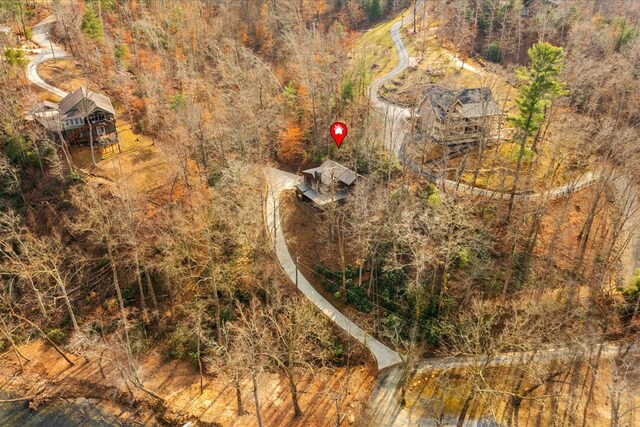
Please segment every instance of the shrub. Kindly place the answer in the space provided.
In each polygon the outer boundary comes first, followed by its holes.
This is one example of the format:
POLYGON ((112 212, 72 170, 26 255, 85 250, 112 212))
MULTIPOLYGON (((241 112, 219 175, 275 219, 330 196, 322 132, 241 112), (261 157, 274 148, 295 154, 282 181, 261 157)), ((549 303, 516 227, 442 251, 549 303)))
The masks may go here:
POLYGON ((380 0, 369 0, 366 4, 366 10, 367 16, 370 21, 374 21, 378 19, 382 16, 382 9, 380 0))
POLYGON ((346 302, 355 306, 359 311, 364 312, 369 312, 373 306, 367 297, 364 288, 360 286, 355 285, 352 280, 348 280, 346 286, 347 287, 346 302))
POLYGON ((190 327, 184 324, 179 324, 174 331, 169 334, 167 338, 167 347, 165 352, 168 357, 172 359, 182 360, 191 353, 195 352, 197 348, 197 344, 193 332, 190 327))
POLYGON ((28 61, 25 57, 21 49, 8 48, 4 50, 3 56, 5 60, 9 65, 18 67, 23 68, 25 67, 28 61))
POLYGON ((66 335, 63 330, 57 329, 52 329, 48 332, 47 333, 47 337, 56 344, 61 344, 64 342, 66 335))
POLYGON ((84 15, 82 19, 81 26, 81 31, 85 34, 90 38, 94 40, 99 40, 103 38, 103 30, 102 25, 99 18, 97 14, 93 8, 88 8, 84 15))
POLYGON ((343 108, 350 102, 353 101, 354 95, 354 83, 350 79, 346 79, 342 85, 341 92, 340 96, 343 108))
POLYGON ((623 290, 623 294, 625 298, 629 301, 633 302, 637 299, 640 292, 640 270, 637 270, 634 275, 629 286, 623 290))
MULTIPOLYGON (((7 142, 5 153, 11 164, 19 164, 23 166, 37 166, 39 163, 38 153, 31 148, 27 140, 22 137, 10 137, 7 142)), ((46 150, 41 154, 46 155, 46 150)))
POLYGON ((207 182, 210 187, 215 187, 220 181, 223 175, 222 170, 218 169, 214 169, 216 170, 213 170, 208 173, 207 182))
POLYGON ((82 177, 75 171, 70 171, 68 174, 67 179, 68 183, 74 184, 72 183, 78 183, 82 182, 82 177))
POLYGON ((181 92, 180 92, 173 95, 172 96, 170 102, 170 108, 175 111, 181 110, 185 108, 187 103, 187 100, 185 95, 181 92))
POLYGON ((468 248, 464 247, 459 249, 455 255, 454 260, 455 266, 458 268, 465 268, 469 263, 471 254, 468 248))
POLYGON ((503 61, 503 54, 502 50, 498 44, 492 41, 486 48, 484 53, 484 57, 491 62, 501 64, 503 61))
POLYGON ((327 340, 322 340, 320 344, 325 349, 329 356, 329 360, 335 364, 339 365, 343 363, 345 354, 344 349, 339 341, 335 335, 330 335, 327 340))
POLYGON ((114 55, 116 59, 117 62, 122 65, 128 59, 129 55, 129 50, 128 45, 124 43, 119 43, 121 44, 118 44, 114 51, 114 55))

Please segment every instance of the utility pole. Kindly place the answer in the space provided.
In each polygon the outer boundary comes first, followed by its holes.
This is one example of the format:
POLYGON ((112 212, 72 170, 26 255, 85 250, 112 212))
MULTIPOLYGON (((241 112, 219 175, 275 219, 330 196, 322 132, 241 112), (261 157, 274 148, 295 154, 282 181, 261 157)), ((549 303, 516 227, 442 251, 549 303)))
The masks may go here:
POLYGON ((47 32, 47 37, 49 41, 51 51, 53 58, 54 64, 56 61, 55 54, 52 42, 51 37, 50 31, 47 32))
POLYGON ((415 35, 416 31, 416 14, 417 0, 414 0, 413 17, 413 32, 415 35))

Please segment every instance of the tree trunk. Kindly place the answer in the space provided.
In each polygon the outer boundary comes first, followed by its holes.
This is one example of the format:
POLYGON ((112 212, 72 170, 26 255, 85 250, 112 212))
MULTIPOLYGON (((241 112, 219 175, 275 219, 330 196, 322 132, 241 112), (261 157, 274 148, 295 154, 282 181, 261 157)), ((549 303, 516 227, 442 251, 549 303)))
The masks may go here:
POLYGON ((68 165, 71 172, 74 172, 75 170, 70 154, 68 150, 68 146, 66 141, 64 138, 60 129, 58 129, 57 134, 60 139, 60 145, 68 165))
POLYGON ((631 317, 628 324, 626 332, 629 334, 631 333, 633 326, 637 317, 640 306, 640 290, 639 292, 634 305, 634 309, 631 317))
POLYGON ((138 285, 141 302, 141 306, 144 314, 144 317, 147 318, 147 310, 146 301, 143 288, 142 278, 142 274, 140 266, 139 257, 137 246, 134 250, 134 257, 136 272, 136 277, 138 285))
POLYGON ((91 153, 91 158, 93 166, 95 167, 97 166, 95 158, 94 149, 93 139, 92 130, 92 126, 88 115, 87 114, 86 118, 89 128, 90 149, 91 153))
POLYGON ((416 31, 416 14, 417 0, 414 0, 413 15, 413 32, 415 35, 416 31))
POLYGON ((343 232, 343 227, 344 219, 343 215, 339 214, 338 233, 338 243, 339 247, 341 264, 342 274, 342 294, 341 296, 343 301, 347 301, 347 292, 346 263, 345 244, 343 232))
POLYGON ((18 348, 15 343, 8 330, 4 319, 0 319, 3 325, 2 332, 5 336, 9 342, 13 350, 20 365, 22 371, 24 371, 24 364, 21 358, 24 358, 27 362, 31 360, 25 356, 18 348))
POLYGON ((600 198, 602 194, 602 190, 597 190, 592 199, 586 219, 584 224, 578 235, 579 247, 578 259, 576 260, 576 264, 575 269, 577 270, 581 265, 583 261, 587 246, 590 236, 591 228, 593 224, 600 202, 600 198))
POLYGON ((586 427, 587 425, 588 409, 589 411, 594 395, 594 389, 596 380, 598 377, 599 366, 603 348, 602 344, 598 346, 598 351, 596 356, 595 365, 592 369, 591 375, 591 379, 587 393, 585 405, 584 404, 583 416, 582 427, 586 427))
MULTIPOLYGON (((119 285, 117 270, 113 254, 113 249, 110 242, 107 238, 107 250, 111 268, 112 274, 113 283, 115 288, 118 300, 121 314, 125 329, 127 331, 128 322, 125 308, 120 286, 119 285)), ((128 343, 128 336, 127 341, 128 343)))
POLYGON ((216 278, 214 273, 212 276, 214 300, 216 312, 215 318, 216 326, 216 339, 218 343, 222 343, 222 330, 221 315, 220 302, 218 292, 217 283, 216 278))
POLYGON ((202 395, 204 391, 204 382, 203 369, 201 357, 201 337, 202 331, 201 332, 202 315, 201 310, 198 317, 197 334, 198 334, 197 339, 197 350, 196 348, 198 367, 199 371, 200 387, 200 395, 202 395))
POLYGON ((151 298, 154 308, 158 309, 157 308, 157 302, 150 275, 147 269, 144 271, 147 284, 147 290, 151 298))
POLYGON ((75 332, 79 334, 80 333, 80 329, 75 316, 71 303, 66 290, 66 285, 60 276, 56 271, 55 278, 60 289, 71 319, 75 332))
POLYGON ((294 411, 294 415, 299 418, 302 414, 302 412, 298 400, 298 396, 297 387, 293 377, 293 373, 291 369, 287 367, 287 375, 294 411))
POLYGON ((71 366, 75 365, 75 363, 69 359, 66 355, 47 335, 44 331, 33 322, 23 316, 19 315, 14 312, 10 313, 19 319, 27 322, 39 332, 54 348, 71 366))
POLYGON ((24 14, 22 4, 22 3, 20 0, 16 3, 18 3, 19 9, 19 13, 20 19, 22 26, 24 34, 25 39, 28 40, 27 30, 24 18, 24 14))
MULTIPOLYGON (((125 335, 125 349, 129 368, 133 370, 133 375, 136 376, 132 359, 132 355, 130 341, 128 331, 128 322, 127 315, 119 283, 116 265, 115 263, 111 241, 107 237, 107 250, 112 272, 113 283, 116 291, 123 323, 123 328, 125 335)), ((144 388, 141 383, 140 381, 140 387, 144 388)))
POLYGON ((457 427, 463 427, 466 417, 468 411, 470 407, 474 397, 475 391, 473 388, 465 401, 465 402, 461 410, 457 423, 457 427))
POLYGON ((262 421, 260 412, 260 408, 258 392, 258 385, 257 381, 256 372, 252 370, 251 374, 253 387, 254 402, 258 427, 262 427, 262 421))
POLYGON ((33 281, 33 279, 29 274, 27 277, 31 287, 35 294, 38 301, 39 308, 42 313, 44 318, 48 321, 49 317, 43 302, 42 297, 39 291, 35 285, 33 281))
POLYGON ((234 386, 236 394, 237 412, 238 416, 246 415, 245 414, 246 412, 243 406, 242 397, 242 393, 238 374, 236 372, 234 375, 234 386))
POLYGON ((522 159, 525 151, 526 137, 523 137, 521 143, 514 174, 514 178, 512 187, 511 194, 509 201, 508 211, 506 220, 507 224, 510 220, 510 219, 514 204, 518 183, 522 163, 522 159))

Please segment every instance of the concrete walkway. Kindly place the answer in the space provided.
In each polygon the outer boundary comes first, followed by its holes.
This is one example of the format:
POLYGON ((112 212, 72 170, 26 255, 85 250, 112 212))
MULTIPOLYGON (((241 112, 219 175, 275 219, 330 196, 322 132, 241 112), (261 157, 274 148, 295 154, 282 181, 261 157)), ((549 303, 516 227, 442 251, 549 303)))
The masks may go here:
POLYGON ((365 332, 345 316, 319 293, 313 287, 307 279, 296 269, 296 265, 288 249, 281 224, 279 208, 279 197, 282 191, 293 189, 296 184, 300 182, 299 176, 270 168, 266 172, 269 186, 265 209, 265 220, 270 233, 275 241, 275 250, 278 261, 291 281, 297 284, 298 289, 329 318, 349 335, 368 348, 373 355, 377 362, 378 369, 381 370, 402 362, 400 355, 365 332))
POLYGON ((68 92, 53 86, 45 82, 39 75, 37 71, 38 64, 54 59, 60 59, 70 56, 67 52, 55 44, 50 41, 50 33, 51 25, 56 21, 56 17, 52 15, 42 21, 32 28, 32 40, 40 46, 41 52, 31 57, 26 69, 26 75, 28 80, 37 86, 62 98, 66 96, 68 92))

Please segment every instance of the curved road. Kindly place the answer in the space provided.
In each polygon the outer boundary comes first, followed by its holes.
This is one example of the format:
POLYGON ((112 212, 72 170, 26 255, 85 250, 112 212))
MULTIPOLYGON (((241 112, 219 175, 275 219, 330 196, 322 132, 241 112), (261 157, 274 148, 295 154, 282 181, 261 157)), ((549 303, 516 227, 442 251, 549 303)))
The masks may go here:
MULTIPOLYGON (((290 280, 295 283, 300 291, 336 324, 351 336, 368 348, 376 359, 379 370, 399 364, 403 361, 400 354, 386 346, 365 332, 345 316, 313 288, 307 279, 298 271, 288 248, 280 222, 279 197, 282 191, 292 189, 300 181, 300 177, 270 167, 266 172, 269 189, 265 209, 265 221, 274 242, 277 259, 290 280)), ((408 67, 409 57, 401 38, 400 31, 403 22, 409 22, 413 16, 411 11, 406 20, 394 24, 391 29, 391 36, 398 52, 398 64, 392 71, 371 83, 371 104, 384 114, 387 125, 385 131, 385 146, 396 155, 399 160, 404 161, 402 148, 407 130, 404 125, 411 114, 410 109, 387 102, 379 96, 379 87, 400 74, 408 67)), ((530 195, 525 197, 539 197, 557 194, 566 194, 593 181, 595 175, 587 173, 575 183, 556 188, 547 193, 530 195)), ((501 193, 457 183, 449 180, 440 180, 444 185, 453 187, 458 191, 465 191, 490 197, 509 197, 509 193, 501 193)), ((419 167, 412 162, 411 166, 415 171, 419 167)))
MULTIPOLYGON (((412 170, 419 173, 422 168, 404 155, 403 145, 409 133, 408 126, 408 120, 411 116, 411 109, 389 102, 380 96, 379 89, 385 83, 400 75, 409 65, 409 56, 402 39, 400 30, 404 22, 410 22, 413 16, 413 10, 407 18, 394 24, 391 29, 391 37, 398 55, 398 64, 392 71, 376 80, 371 84, 370 91, 371 104, 382 113, 385 118, 384 145, 389 151, 394 153, 401 163, 408 163, 412 170)), ((541 193, 525 194, 516 194, 515 200, 523 201, 528 199, 549 198, 561 197, 574 192, 594 183, 599 178, 599 173, 590 171, 569 183, 541 193)), ((423 171, 424 176, 442 186, 456 191, 498 199, 507 199, 511 198, 511 193, 481 188, 450 180, 423 171)), ((449 58, 458 66, 477 74, 481 74, 483 72, 468 64, 464 63, 453 54, 449 54, 449 58)))
POLYGON ((400 355, 364 331, 344 315, 319 293, 315 289, 305 277, 297 270, 296 265, 288 249, 281 224, 279 196, 285 190, 291 190, 300 180, 299 176, 275 169, 269 168, 266 172, 269 188, 265 205, 265 222, 272 237, 275 247, 275 251, 278 261, 289 278, 303 294, 338 326, 348 334, 369 349, 376 360, 378 369, 381 370, 402 362, 400 355))
MULTIPOLYGON (((363 330, 345 316, 320 294, 313 287, 305 277, 297 271, 295 263, 288 249, 280 222, 279 203, 279 195, 283 190, 292 189, 301 179, 295 175, 274 169, 268 169, 267 174, 269 186, 267 201, 265 207, 266 223, 270 232, 276 230, 272 235, 275 245, 276 255, 281 266, 292 282, 297 284, 299 290, 339 327, 369 349, 375 358, 379 370, 401 363, 402 359, 398 353, 383 344, 363 330)), ((40 63, 52 59, 54 54, 56 58, 60 58, 70 56, 64 51, 53 44, 53 52, 43 51, 32 58, 27 68, 27 76, 30 81, 40 87, 58 96, 65 97, 68 93, 45 82, 37 73, 37 67, 40 63)), ((33 27, 33 40, 43 48, 50 43, 49 34, 50 26, 55 20, 55 16, 50 16, 33 27)))
MULTIPOLYGON (((370 399, 365 423, 371 422, 375 425, 399 425, 429 423, 432 419, 422 417, 418 414, 412 414, 412 408, 400 407, 398 400, 398 386, 402 378, 401 355, 383 344, 357 326, 314 289, 307 279, 299 273, 287 246, 280 220, 279 197, 282 191, 292 189, 300 180, 299 176, 270 168, 266 172, 269 189, 265 205, 265 222, 272 236, 278 261, 291 281, 297 284, 299 290, 339 327, 368 348, 376 359, 379 370, 392 367, 380 377, 370 399)), ((379 96, 379 88, 386 82, 401 74, 408 65, 408 54, 400 36, 401 21, 391 27, 391 36, 398 53, 398 64, 391 72, 373 82, 371 86, 371 104, 384 114, 389 125, 385 137, 385 144, 401 161, 406 160, 403 155, 402 147, 407 130, 404 125, 411 114, 409 109, 389 103, 379 96)), ((56 16, 50 16, 32 28, 32 38, 41 48, 41 52, 32 57, 27 67, 27 78, 37 86, 60 97, 65 97, 69 93, 47 83, 38 75, 37 68, 40 63, 53 59, 68 57, 68 53, 50 41, 49 32, 56 16)), ((516 364, 528 357, 526 353, 508 353, 498 355, 493 358, 452 357, 424 359, 417 365, 417 372, 426 372, 480 364, 501 366, 516 364)), ((564 195, 590 184, 597 179, 598 173, 588 172, 575 182, 557 188, 545 193, 518 196, 519 198, 564 195)), ((551 349, 536 354, 534 360, 539 362, 564 359, 586 353, 576 349, 551 349)), ((502 197, 510 195, 465 185, 448 180, 440 180, 445 186, 472 193, 492 197, 502 197)), ((603 352, 603 357, 615 357, 619 347, 607 344, 603 352)), ((463 68, 476 73, 481 72, 465 63, 463 68)), ((460 64, 460 60, 451 53, 450 58, 460 64)), ((411 161, 411 167, 416 170, 417 166, 411 161)), ((413 15, 409 14, 408 23, 413 15)))
MULTIPOLYGON (((364 426, 373 425, 379 426, 438 425, 438 421, 429 416, 425 416, 418 407, 400 405, 400 386, 404 373, 404 366, 398 365, 383 373, 378 379, 366 408, 365 415, 358 425, 364 426)), ((398 65, 389 73, 379 78, 371 84, 370 95, 371 103, 385 118, 384 146, 403 163, 407 162, 414 172, 420 172, 421 168, 410 159, 405 157, 403 147, 408 125, 407 119, 411 117, 411 111, 407 108, 393 104, 380 97, 379 92, 381 85, 401 74, 409 64, 408 55, 400 34, 402 22, 398 22, 391 27, 391 36, 398 54, 398 65)), ((538 363, 564 360, 568 358, 584 356, 588 351, 581 349, 561 348, 563 349, 547 349, 533 354, 529 352, 498 354, 491 358, 487 356, 471 357, 440 357, 424 359, 419 362, 416 368, 416 374, 472 366, 510 366, 520 364, 525 360, 538 363)), ((562 197, 594 183, 599 178, 599 172, 589 171, 574 181, 542 193, 516 195, 516 200, 562 197)), ((510 199, 510 193, 488 190, 445 179, 423 172, 430 179, 443 186, 454 190, 482 196, 503 199, 510 199)), ((614 357, 619 353, 620 346, 605 343, 601 357, 606 358, 614 357)), ((453 53, 448 57, 459 66, 478 74, 482 72, 458 59, 453 53)), ((478 420, 468 419, 464 422, 464 426, 473 426, 482 424, 478 420)), ((446 425, 456 425, 458 417, 448 417, 446 425)))
POLYGON ((58 96, 63 98, 69 93, 61 89, 53 86, 47 83, 38 75, 37 68, 40 63, 54 59, 58 59, 68 57, 69 54, 51 41, 49 36, 51 24, 57 20, 54 14, 42 21, 32 28, 32 40, 39 45, 41 49, 39 53, 31 57, 26 69, 26 73, 27 79, 37 86, 58 96))

